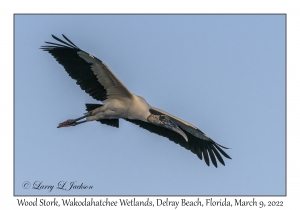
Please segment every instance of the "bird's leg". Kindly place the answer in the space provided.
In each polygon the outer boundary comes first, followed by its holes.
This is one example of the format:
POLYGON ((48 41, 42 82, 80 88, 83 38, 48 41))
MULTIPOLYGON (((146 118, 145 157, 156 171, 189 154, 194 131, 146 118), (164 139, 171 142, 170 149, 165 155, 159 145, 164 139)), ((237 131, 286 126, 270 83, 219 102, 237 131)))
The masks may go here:
POLYGON ((80 120, 89 116, 90 116, 91 113, 89 112, 87 113, 83 116, 76 119, 70 119, 63 122, 59 124, 57 128, 65 127, 74 126, 75 126, 82 123, 87 122, 86 120, 82 121, 80 121, 79 120, 80 120), (76 122, 78 121, 79 121, 80 122, 76 122))

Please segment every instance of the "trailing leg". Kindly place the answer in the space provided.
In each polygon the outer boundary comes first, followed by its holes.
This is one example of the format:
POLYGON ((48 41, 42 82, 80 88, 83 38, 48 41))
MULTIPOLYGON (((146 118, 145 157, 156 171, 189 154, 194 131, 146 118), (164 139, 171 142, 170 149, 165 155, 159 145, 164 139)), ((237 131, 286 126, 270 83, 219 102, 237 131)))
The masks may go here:
POLYGON ((87 113, 83 116, 79 118, 75 119, 70 119, 63 122, 59 124, 57 128, 65 127, 74 126, 78 125, 79 124, 87 122, 87 120, 82 121, 78 121, 84 118, 88 118, 86 117, 90 116, 90 112, 89 112, 87 113))

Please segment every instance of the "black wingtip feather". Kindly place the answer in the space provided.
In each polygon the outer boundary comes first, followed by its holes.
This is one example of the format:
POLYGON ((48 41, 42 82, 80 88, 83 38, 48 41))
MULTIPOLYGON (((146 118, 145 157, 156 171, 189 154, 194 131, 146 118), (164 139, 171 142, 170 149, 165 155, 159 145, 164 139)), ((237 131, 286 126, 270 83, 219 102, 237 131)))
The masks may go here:
POLYGON ((70 44, 64 41, 53 35, 52 36, 53 38, 62 43, 63 43, 72 48, 77 48, 77 47, 70 44))
POLYGON ((67 40, 65 41, 53 35, 51 36, 60 43, 45 42, 50 45, 42 46, 40 49, 49 53, 56 59, 58 63, 62 65, 71 78, 77 81, 77 83, 82 89, 96 100, 103 101, 107 99, 107 92, 105 88, 101 84, 98 80, 97 76, 93 72, 91 69, 91 64, 87 62, 78 55, 78 51, 82 51, 71 41, 64 35, 62 36, 67 40))
POLYGON ((218 145, 218 146, 223 148, 226 149, 230 149, 232 148, 228 148, 217 143, 213 141, 214 143, 214 144, 218 145))
POLYGON ((210 164, 209 157, 207 152, 207 148, 206 147, 203 151, 204 159, 207 165, 209 166, 210 164))
POLYGON ((201 160, 202 160, 202 153, 197 153, 198 158, 201 160))
POLYGON ((78 49, 79 49, 76 45, 63 34, 61 35, 70 43, 78 49))
POLYGON ((222 157, 219 153, 215 148, 213 144, 212 147, 212 149, 215 155, 220 163, 225 166, 225 165, 224 161, 222 157))
POLYGON ((202 160, 202 153, 203 153, 200 146, 198 147, 197 156, 200 157, 198 158, 202 160))
POLYGON ((218 151, 222 153, 222 155, 229 159, 231 159, 231 157, 227 154, 216 144, 213 145, 218 149, 218 151))
POLYGON ((212 152, 211 145, 208 145, 209 148, 207 149, 210 157, 210 159, 214 166, 217 168, 217 163, 214 153, 212 152))

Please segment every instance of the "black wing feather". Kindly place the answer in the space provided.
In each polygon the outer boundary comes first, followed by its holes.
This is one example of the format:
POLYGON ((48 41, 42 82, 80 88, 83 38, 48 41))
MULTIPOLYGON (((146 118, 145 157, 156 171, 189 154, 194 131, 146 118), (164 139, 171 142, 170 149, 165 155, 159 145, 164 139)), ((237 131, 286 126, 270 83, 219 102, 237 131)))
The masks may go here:
POLYGON ((219 153, 218 150, 217 152, 214 146, 212 146, 212 149, 215 155, 221 164, 225 165, 224 161, 222 157, 219 153))
POLYGON ((220 145, 215 143, 214 145, 217 149, 218 151, 222 153, 222 155, 229 159, 231 159, 231 157, 222 150, 219 146, 223 147, 220 145))
POLYGON ((202 155, 203 151, 202 151, 201 147, 198 147, 197 153, 196 153, 200 160, 201 159, 202 161, 202 155))
POLYGON ((205 161, 208 166, 210 165, 209 158, 207 151, 207 149, 205 145, 201 145, 203 146, 203 153, 204 159, 205 161))
POLYGON ((211 162, 213 163, 215 167, 217 167, 217 163, 214 152, 213 153, 212 146, 208 144, 207 147, 208 145, 208 149, 206 150, 208 150, 211 162))
POLYGON ((74 46, 79 49, 76 45, 63 34, 61 35, 70 43, 74 46))
MULTIPOLYGON (((65 47, 65 45, 55 43, 49 42, 45 42, 45 43, 58 46, 61 47, 65 47)), ((46 48, 50 46, 45 45, 47 46, 41 46, 46 48)))
POLYGON ((91 69, 91 64, 88 63, 77 54, 77 52, 82 51, 66 37, 63 34, 63 36, 69 43, 58 38, 52 35, 54 39, 60 42, 59 44, 49 42, 45 42, 50 45, 41 46, 41 49, 48 52, 63 66, 70 77, 77 81, 76 83, 87 93, 95 99, 101 101, 107 100, 107 93, 104 87, 99 83, 97 78, 91 69))
POLYGON ((64 41, 53 35, 51 36, 58 41, 63 43, 68 46, 72 48, 75 48, 80 49, 75 46, 64 41))
POLYGON ((171 132, 169 129, 162 127, 146 122, 138 120, 125 119, 125 120, 135 124, 142 128, 143 128, 149 131, 168 138, 169 139, 175 143, 178 144, 194 153, 202 160, 202 156, 209 167, 210 163, 210 159, 211 160, 214 166, 217 167, 217 162, 215 157, 218 157, 217 158, 222 165, 226 165, 225 164, 222 157, 220 153, 227 158, 232 159, 218 146, 222 146, 217 144, 212 140, 206 140, 200 139, 194 136, 188 132, 181 128, 188 138, 188 142, 186 142, 182 136, 175 132, 171 132))

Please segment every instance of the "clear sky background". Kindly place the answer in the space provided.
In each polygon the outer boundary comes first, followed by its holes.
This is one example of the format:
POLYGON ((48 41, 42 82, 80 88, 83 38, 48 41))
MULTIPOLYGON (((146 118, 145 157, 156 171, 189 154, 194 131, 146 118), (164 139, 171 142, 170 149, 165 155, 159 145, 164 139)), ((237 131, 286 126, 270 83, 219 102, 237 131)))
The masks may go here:
POLYGON ((223 195, 285 195, 286 189, 285 70, 285 15, 15 15, 14 65, 14 78, 15 116, 14 149, 15 195, 223 195), (104 61, 117 76, 132 92, 145 98, 148 103, 192 123, 218 143, 231 148, 225 151, 233 158, 224 160, 227 166, 209 167, 194 154, 165 138, 149 132, 127 121, 120 120, 120 128, 115 128, 95 122, 86 123, 76 127, 56 129, 59 122, 79 117, 85 112, 85 103, 98 103, 81 89, 50 54, 39 49, 45 41, 56 42, 50 34, 58 36, 65 35, 80 48, 104 61), (56 185, 60 181, 82 183, 93 186, 93 190, 76 190, 66 191, 54 189, 50 192, 46 190, 23 189, 22 184, 26 181, 30 182, 41 181, 43 185, 56 185))

